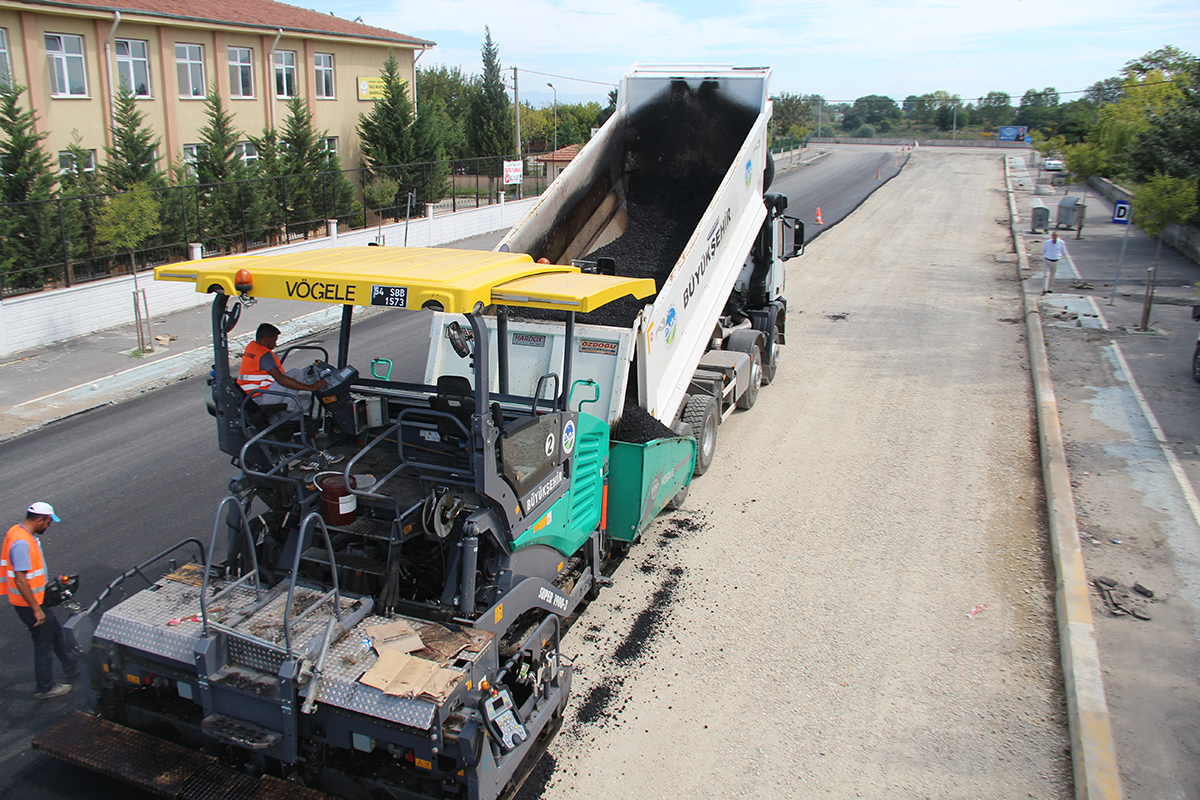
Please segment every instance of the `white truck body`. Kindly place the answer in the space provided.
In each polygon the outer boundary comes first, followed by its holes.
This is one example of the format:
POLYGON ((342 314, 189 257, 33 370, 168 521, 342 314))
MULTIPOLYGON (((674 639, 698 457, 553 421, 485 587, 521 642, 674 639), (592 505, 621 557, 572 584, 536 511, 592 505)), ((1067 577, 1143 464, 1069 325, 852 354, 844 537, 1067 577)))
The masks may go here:
MULTIPOLYGON (((770 211, 764 200, 764 169, 774 173, 767 141, 772 106, 768 96, 769 68, 742 69, 724 66, 635 66, 621 81, 616 112, 496 248, 502 251, 522 252, 565 265, 620 237, 625 230, 625 183, 627 140, 638 135, 628 130, 643 109, 656 103, 669 109, 663 98, 685 81, 689 92, 718 97, 721 105, 738 108, 739 119, 753 119, 716 190, 652 303, 642 307, 628 328, 581 324, 575 326, 577 375, 592 377, 600 386, 600 403, 611 425, 621 418, 632 365, 636 365, 639 405, 669 427, 678 421, 703 355, 722 337, 719 326, 732 290, 747 290, 755 264, 750 256, 770 211)), ((532 346, 511 348, 509 386, 511 393, 532 395, 537 380, 560 355, 565 331, 562 323, 513 320, 509 322, 510 335, 532 346)), ((430 328, 433 345, 425 376, 428 383, 445 374, 467 374, 468 366, 455 356, 444 331, 451 319, 438 313, 430 328)), ((766 295, 782 304, 784 268, 778 253, 784 238, 784 219, 773 214, 772 265, 766 280, 766 295)), ((748 358, 737 363, 747 370, 748 358)))

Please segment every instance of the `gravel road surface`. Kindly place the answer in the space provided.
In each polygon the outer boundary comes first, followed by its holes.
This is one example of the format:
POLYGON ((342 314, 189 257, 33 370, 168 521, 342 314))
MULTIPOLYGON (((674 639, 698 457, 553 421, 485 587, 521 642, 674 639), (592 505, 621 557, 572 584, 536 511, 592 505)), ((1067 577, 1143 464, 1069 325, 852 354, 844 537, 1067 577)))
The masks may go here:
POLYGON ((695 483, 684 510, 664 517, 631 552, 609 588, 570 630, 563 649, 577 658, 577 693, 562 732, 520 795, 525 798, 898 797, 961 798, 1066 798, 1072 795, 1063 694, 1018 284, 1006 230, 1001 153, 916 151, 904 171, 789 265, 789 323, 780 374, 749 412, 738 412, 721 426, 714 466, 695 483))

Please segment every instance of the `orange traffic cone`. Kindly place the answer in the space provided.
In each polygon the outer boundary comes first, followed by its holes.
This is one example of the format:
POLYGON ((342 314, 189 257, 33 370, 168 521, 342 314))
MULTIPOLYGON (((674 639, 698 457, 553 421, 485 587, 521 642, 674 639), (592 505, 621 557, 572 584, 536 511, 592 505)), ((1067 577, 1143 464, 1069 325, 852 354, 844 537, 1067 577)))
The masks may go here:
POLYGON ((881 178, 881 170, 877 168, 877 180, 880 180, 881 178))
POLYGON ((815 224, 819 225, 823 224, 822 220, 821 211, 819 207, 816 210, 816 217, 815 224))
POLYGON ((897 166, 898 164, 898 159, 894 157, 893 164, 893 166, 897 166))

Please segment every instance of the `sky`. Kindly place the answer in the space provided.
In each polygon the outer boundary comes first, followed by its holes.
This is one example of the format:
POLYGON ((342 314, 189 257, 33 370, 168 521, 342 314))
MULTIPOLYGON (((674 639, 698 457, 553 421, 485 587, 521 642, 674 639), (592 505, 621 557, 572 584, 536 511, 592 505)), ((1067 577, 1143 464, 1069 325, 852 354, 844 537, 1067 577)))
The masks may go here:
POLYGON ((521 98, 537 107, 551 104, 554 93, 545 83, 553 82, 559 103, 606 102, 608 92, 634 63, 773 66, 771 93, 819 94, 831 102, 848 102, 869 94, 887 95, 900 102, 909 95, 945 90, 968 101, 994 91, 1007 92, 1016 104, 1027 89, 1057 88, 1066 102, 1097 81, 1116 76, 1127 62, 1169 44, 1200 56, 1200 2, 1193 0, 945 0, 939 2, 867 0, 656 0, 437 0, 325 0, 314 9, 438 43, 417 64, 459 66, 468 74, 481 74, 484 27, 489 25, 511 88, 511 67, 518 67, 521 98))

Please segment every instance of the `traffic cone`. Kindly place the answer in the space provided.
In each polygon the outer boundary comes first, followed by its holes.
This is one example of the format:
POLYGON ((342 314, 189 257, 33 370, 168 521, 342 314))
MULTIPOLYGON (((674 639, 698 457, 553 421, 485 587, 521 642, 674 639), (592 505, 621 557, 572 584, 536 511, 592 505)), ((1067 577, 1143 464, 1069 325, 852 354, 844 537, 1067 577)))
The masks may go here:
POLYGON ((877 180, 880 180, 881 178, 881 170, 877 168, 877 180))
POLYGON ((816 212, 816 217, 815 224, 819 225, 823 224, 822 220, 821 211, 820 207, 817 207, 816 212))

